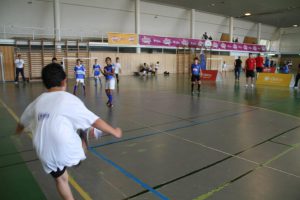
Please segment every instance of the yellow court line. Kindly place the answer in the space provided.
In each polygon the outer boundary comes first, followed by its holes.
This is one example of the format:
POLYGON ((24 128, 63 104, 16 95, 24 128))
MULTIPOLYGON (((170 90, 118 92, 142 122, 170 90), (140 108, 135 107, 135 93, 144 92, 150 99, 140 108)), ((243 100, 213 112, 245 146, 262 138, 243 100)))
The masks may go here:
MULTIPOLYGON (((81 196, 84 200, 92 200, 92 199, 86 191, 84 191, 82 187, 77 183, 73 177, 69 174, 69 182, 81 196)), ((0 97, 0 102, 3 106, 18 123, 20 120, 19 118, 13 110, 5 104, 1 98, 0 97)), ((31 138, 32 138, 32 134, 30 133, 27 135, 31 138)))

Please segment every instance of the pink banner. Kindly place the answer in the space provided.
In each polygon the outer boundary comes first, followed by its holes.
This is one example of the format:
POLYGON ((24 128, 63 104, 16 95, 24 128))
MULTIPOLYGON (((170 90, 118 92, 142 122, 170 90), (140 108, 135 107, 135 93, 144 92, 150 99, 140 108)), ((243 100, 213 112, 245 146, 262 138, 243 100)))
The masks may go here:
POLYGON ((188 47, 197 48, 206 47, 207 49, 222 50, 238 51, 257 52, 264 52, 266 51, 266 47, 262 45, 252 44, 237 43, 218 41, 203 40, 195 39, 178 38, 170 37, 165 37, 146 35, 140 35, 139 37, 139 41, 140 45, 151 46, 177 47, 188 47))

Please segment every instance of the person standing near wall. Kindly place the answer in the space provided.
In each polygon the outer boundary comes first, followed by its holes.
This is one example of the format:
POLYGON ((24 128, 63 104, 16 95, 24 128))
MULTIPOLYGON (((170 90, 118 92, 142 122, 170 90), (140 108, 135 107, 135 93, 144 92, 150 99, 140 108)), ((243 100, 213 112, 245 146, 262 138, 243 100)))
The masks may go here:
POLYGON ((264 61, 263 56, 262 58, 260 54, 257 54, 259 55, 255 58, 256 64, 256 71, 259 73, 263 72, 263 65, 264 61))
POLYGON ((300 65, 299 63, 296 76, 295 81, 294 88, 297 89, 298 87, 298 82, 300 78, 300 65))
POLYGON ((222 76, 224 71, 224 73, 226 78, 227 65, 225 61, 224 61, 222 65, 222 76))
POLYGON ((242 61, 240 56, 239 55, 238 59, 235 60, 234 67, 235 67, 234 69, 235 77, 235 81, 239 81, 240 77, 240 74, 242 65, 242 61))
POLYGON ((15 61, 16 71, 15 84, 18 84, 19 80, 19 74, 21 73, 24 84, 25 84, 26 79, 24 73, 24 65, 25 67, 24 61, 25 60, 21 59, 21 55, 19 54, 18 53, 17 58, 15 61))
POLYGON ((254 58, 252 58, 252 55, 253 54, 249 53, 249 57, 246 61, 245 65, 246 71, 246 85, 244 86, 248 87, 249 81, 250 79, 251 81, 251 86, 253 89, 254 85, 255 69, 255 64, 256 62, 254 58))
POLYGON ((119 84, 119 73, 121 73, 121 65, 119 61, 120 61, 119 57, 116 57, 116 62, 113 66, 115 75, 117 80, 117 84, 119 84))

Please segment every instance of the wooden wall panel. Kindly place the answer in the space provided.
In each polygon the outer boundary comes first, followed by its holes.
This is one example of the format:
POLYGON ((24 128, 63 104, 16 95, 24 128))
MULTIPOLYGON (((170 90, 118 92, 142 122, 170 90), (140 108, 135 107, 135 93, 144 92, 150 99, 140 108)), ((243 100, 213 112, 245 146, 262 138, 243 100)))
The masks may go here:
MULTIPOLYGON (((175 72, 174 71, 175 68, 176 70, 176 54, 143 54, 121 53, 118 54, 116 53, 101 52, 91 52, 89 57, 94 57, 98 58, 98 62, 101 66, 105 66, 105 58, 107 57, 111 57, 113 62, 115 62, 115 58, 118 57, 120 58, 120 62, 122 66, 122 74, 120 75, 132 75, 133 73, 134 72, 139 71, 140 67, 143 63, 147 63, 149 65, 154 65, 158 60, 160 63, 160 67, 158 73, 161 74, 165 71, 175 72), (171 61, 168 60, 170 59, 171 61)), ((89 67, 92 68, 92 62, 89 67)))
MULTIPOLYGON (((14 47, 12 46, 0 46, 0 50, 2 53, 3 57, 4 73, 6 82, 7 81, 13 81, 14 79, 15 74, 14 57, 14 47)), ((1 77, 2 79, 2 76, 1 77)))

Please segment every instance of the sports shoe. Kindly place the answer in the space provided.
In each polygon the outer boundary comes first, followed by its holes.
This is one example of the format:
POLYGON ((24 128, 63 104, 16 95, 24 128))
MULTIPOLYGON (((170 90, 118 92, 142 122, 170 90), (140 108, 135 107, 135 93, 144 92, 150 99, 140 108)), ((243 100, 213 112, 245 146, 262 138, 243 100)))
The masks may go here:
POLYGON ((254 88, 254 84, 251 84, 251 87, 254 88))
POLYGON ((103 132, 93 127, 92 127, 88 129, 89 134, 87 134, 91 137, 95 137, 93 138, 99 139, 103 134, 103 132))
POLYGON ((111 108, 115 106, 111 103, 109 103, 108 106, 109 107, 111 108))
POLYGON ((245 86, 247 89, 248 85, 248 84, 246 84, 245 86))

